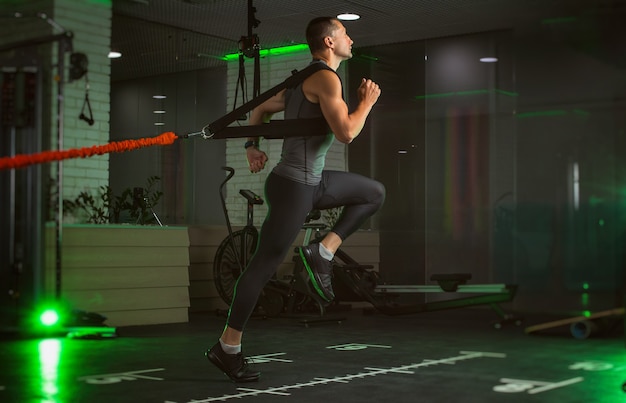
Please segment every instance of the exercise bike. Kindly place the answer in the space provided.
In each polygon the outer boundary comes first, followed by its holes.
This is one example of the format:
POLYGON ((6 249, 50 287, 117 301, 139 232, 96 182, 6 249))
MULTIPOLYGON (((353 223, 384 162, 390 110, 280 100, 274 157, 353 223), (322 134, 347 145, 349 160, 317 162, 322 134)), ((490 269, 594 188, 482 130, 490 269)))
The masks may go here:
MULTIPOLYGON (((323 318, 329 305, 338 306, 346 302, 369 302, 375 310, 387 315, 403 315, 479 305, 489 305, 501 319, 494 323, 494 327, 500 328, 507 323, 521 324, 521 318, 506 313, 498 304, 511 301, 516 294, 517 286, 506 284, 468 284, 472 274, 459 273, 433 274, 430 279, 437 285, 392 285, 384 283, 377 272, 370 266, 361 264, 342 249, 338 249, 333 260, 333 287, 336 299, 330 304, 321 299, 311 284, 306 271, 296 251, 293 258, 294 266, 292 274, 280 281, 275 275, 264 288, 256 306, 268 316, 291 315, 316 311, 320 316, 316 321, 340 321, 344 318, 323 318), (404 294, 441 293, 451 297, 440 301, 407 304, 398 302, 404 294)), ((253 223, 253 205, 263 204, 263 200, 251 191, 243 189, 238 192, 248 201, 247 222, 245 227, 233 233, 230 223, 223 194, 223 188, 234 174, 234 169, 225 166, 224 169, 230 173, 220 187, 220 194, 228 228, 229 234, 222 242, 217 251, 214 262, 214 277, 217 290, 224 301, 230 305, 237 280, 256 249, 259 234, 253 223)), ((319 241, 324 235, 325 224, 310 222, 319 219, 321 214, 318 209, 310 212, 303 227, 305 234, 303 245, 319 241)), ((305 325, 311 322, 307 319, 302 319, 305 325)))
MULTIPOLYGON (((215 255, 213 268, 214 272, 214 282, 219 295, 227 305, 231 305, 237 280, 250 261, 257 247, 259 236, 258 230, 254 225, 254 206, 264 204, 263 199, 250 190, 246 189, 239 190, 239 194, 247 200, 247 212, 246 225, 242 228, 233 232, 225 200, 224 191, 225 186, 235 173, 234 169, 230 167, 221 167, 229 173, 220 186, 219 192, 228 230, 228 235, 220 244, 215 255)), ((328 303, 319 296, 311 284, 300 258, 297 253, 293 255, 294 267, 292 273, 280 279, 275 274, 264 287, 257 303, 256 311, 267 317, 316 313, 320 317, 324 316, 328 303)), ((303 226, 305 233, 302 245, 308 245, 312 239, 318 238, 321 230, 326 229, 326 224, 311 222, 320 218, 321 214, 318 210, 309 213, 303 226)))

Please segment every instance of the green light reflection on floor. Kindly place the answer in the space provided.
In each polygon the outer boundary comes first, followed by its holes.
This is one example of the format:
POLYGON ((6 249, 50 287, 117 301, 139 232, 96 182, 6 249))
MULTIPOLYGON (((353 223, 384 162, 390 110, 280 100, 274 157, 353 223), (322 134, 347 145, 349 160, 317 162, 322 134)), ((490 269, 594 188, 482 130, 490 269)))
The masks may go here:
POLYGON ((38 345, 40 382, 39 386, 42 397, 41 403, 54 403, 61 402, 57 400, 59 393, 59 366, 62 347, 61 340, 49 338, 39 341, 38 345))

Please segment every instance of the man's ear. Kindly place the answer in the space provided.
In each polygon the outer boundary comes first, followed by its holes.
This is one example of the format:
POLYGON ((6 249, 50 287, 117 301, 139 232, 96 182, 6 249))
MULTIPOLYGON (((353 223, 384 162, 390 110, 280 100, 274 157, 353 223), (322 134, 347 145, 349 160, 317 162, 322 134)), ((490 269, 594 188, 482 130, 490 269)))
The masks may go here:
POLYGON ((328 36, 324 38, 324 40, 325 44, 329 47, 332 47, 333 43, 334 43, 332 37, 328 36))

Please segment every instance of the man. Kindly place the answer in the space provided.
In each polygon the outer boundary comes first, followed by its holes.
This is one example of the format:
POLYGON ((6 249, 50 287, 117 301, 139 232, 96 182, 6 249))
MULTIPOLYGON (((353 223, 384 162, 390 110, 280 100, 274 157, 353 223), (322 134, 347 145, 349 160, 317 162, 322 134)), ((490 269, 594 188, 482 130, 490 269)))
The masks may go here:
MULTIPOLYGON (((206 352, 207 358, 235 382, 257 381, 261 373, 249 369, 241 351, 241 342, 245 326, 256 305, 259 295, 289 251, 299 232, 307 214, 314 209, 326 209, 344 206, 341 217, 321 242, 300 248, 299 253, 315 289, 324 300, 332 301, 334 297, 332 286, 332 258, 342 242, 383 205, 385 190, 381 183, 353 173, 323 170, 326 154, 335 138, 339 141, 348 144, 359 135, 371 110, 381 93, 379 86, 368 79, 363 79, 357 91, 359 103, 351 114, 344 99, 341 80, 336 71, 341 62, 352 57, 351 47, 353 43, 341 22, 333 17, 320 17, 312 20, 307 26, 306 35, 314 63, 322 63, 322 69, 315 72, 295 88, 282 91, 253 110, 250 117, 250 124, 255 125, 268 121, 272 114, 284 110, 286 119, 324 117, 330 128, 331 134, 307 137, 286 137, 283 142, 281 160, 268 176, 265 186, 265 196, 269 209, 261 230, 258 248, 246 269, 239 278, 225 328, 217 344, 206 352)), ((250 171, 256 173, 263 169, 268 157, 259 147, 258 138, 249 138, 245 145, 250 171)))

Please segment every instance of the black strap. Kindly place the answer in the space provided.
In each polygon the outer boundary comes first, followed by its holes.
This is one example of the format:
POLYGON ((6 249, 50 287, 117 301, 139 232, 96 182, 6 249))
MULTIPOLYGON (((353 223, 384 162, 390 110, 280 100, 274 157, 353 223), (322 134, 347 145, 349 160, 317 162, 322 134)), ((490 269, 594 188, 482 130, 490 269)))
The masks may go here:
POLYGON ((81 110, 81 114, 79 115, 79 119, 84 121, 88 123, 91 127, 95 122, 93 118, 92 110, 90 104, 88 96, 88 92, 86 91, 85 95, 85 99, 81 110), (89 114, 89 116, 85 115, 85 106, 87 106, 89 114))
POLYGON ((281 83, 261 94, 252 100, 244 104, 208 125, 209 132, 214 134, 224 129, 229 125, 240 117, 246 114, 259 105, 286 88, 291 88, 295 87, 311 75, 316 72, 323 69, 328 69, 327 65, 321 62, 317 62, 311 64, 301 71, 294 70, 291 76, 281 83))
POLYGON ((276 139, 294 136, 302 137, 324 135, 328 134, 330 129, 324 117, 319 118, 274 120, 259 125, 237 126, 227 127, 212 136, 213 139, 235 138, 254 137, 263 137, 267 139, 276 139))
POLYGON ((253 90, 253 99, 257 97, 260 93, 260 55, 258 45, 254 50, 254 65, 253 90))

